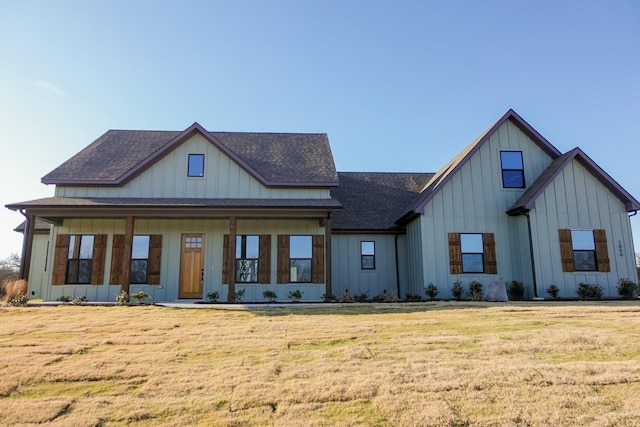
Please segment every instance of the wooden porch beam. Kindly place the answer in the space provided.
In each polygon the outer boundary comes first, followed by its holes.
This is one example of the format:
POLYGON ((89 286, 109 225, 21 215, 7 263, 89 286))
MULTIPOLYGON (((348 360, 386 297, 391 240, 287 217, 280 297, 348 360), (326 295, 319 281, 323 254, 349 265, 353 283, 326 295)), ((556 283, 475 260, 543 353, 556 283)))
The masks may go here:
POLYGON ((134 216, 127 216, 126 218, 124 243, 122 265, 121 290, 130 293, 130 285, 131 263, 132 249, 134 232, 135 220, 134 216))

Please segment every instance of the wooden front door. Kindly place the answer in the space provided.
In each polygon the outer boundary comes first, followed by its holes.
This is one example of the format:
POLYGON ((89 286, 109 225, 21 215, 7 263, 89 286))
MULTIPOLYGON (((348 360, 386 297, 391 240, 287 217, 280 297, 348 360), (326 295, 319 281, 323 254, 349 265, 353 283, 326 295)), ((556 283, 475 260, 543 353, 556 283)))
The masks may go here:
POLYGON ((182 234, 182 241, 179 292, 179 298, 202 298, 204 275, 204 255, 205 243, 203 234, 182 234))

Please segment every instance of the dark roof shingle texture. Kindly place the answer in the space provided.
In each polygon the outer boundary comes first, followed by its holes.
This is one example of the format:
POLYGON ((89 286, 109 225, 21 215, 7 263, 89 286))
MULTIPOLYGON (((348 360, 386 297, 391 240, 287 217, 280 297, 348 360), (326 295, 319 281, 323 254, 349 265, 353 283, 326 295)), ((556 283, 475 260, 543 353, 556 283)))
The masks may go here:
MULTIPOLYGON (((206 136, 234 154, 268 183, 288 185, 319 184, 337 184, 337 174, 327 134, 271 133, 220 132, 207 132, 206 136)), ((116 183, 124 176, 137 168, 158 150, 167 149, 166 145, 183 132, 172 131, 109 130, 83 150, 43 177, 43 182, 54 184, 72 184, 76 182, 103 184, 116 183)))
POLYGON ((339 172, 339 187, 331 189, 331 195, 343 205, 343 211, 332 214, 334 230, 393 230, 398 228, 395 222, 408 208, 434 174, 430 173, 391 173, 369 172, 339 172))

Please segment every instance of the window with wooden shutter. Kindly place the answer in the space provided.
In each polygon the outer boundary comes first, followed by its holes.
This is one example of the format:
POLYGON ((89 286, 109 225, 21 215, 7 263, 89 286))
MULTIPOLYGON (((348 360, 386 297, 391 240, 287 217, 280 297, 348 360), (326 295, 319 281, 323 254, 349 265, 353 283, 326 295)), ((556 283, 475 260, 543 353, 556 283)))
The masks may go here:
POLYGON ((277 284, 285 284, 289 282, 289 235, 278 235, 277 250, 277 284))
POLYGON ((485 273, 490 274, 497 274, 497 262, 496 255, 495 240, 494 233, 483 233, 483 241, 484 263, 484 269, 485 273))
POLYGON ((564 272, 571 272, 575 271, 574 259, 572 243, 571 234, 571 229, 558 229, 559 236, 560 248, 561 256, 562 268, 564 272))
POLYGON ((75 284, 92 284, 99 285, 103 283, 107 236, 102 234, 98 235, 79 235, 59 234, 56 239, 56 246, 54 254, 54 269, 52 279, 52 285, 75 284))
POLYGON ((259 283, 263 284, 267 284, 271 283, 271 235, 260 235, 259 244, 260 249, 259 260, 259 283))
POLYGON ((594 232, 595 248, 597 263, 598 271, 605 272, 610 272, 610 263, 608 253, 606 234, 605 229, 597 229, 592 232, 594 232))
POLYGON ((324 283, 324 235, 314 235, 313 238, 312 268, 312 283, 324 283))
POLYGON ((460 238, 460 233, 448 233, 449 243, 450 274, 462 274, 462 258, 460 238))
MULTIPOLYGON (((160 279, 162 244, 162 235, 133 235, 129 284, 160 284, 160 279)), ((122 264, 125 253, 125 235, 118 234, 113 236, 112 243, 112 251, 109 284, 114 285, 123 284, 122 269, 122 264)))

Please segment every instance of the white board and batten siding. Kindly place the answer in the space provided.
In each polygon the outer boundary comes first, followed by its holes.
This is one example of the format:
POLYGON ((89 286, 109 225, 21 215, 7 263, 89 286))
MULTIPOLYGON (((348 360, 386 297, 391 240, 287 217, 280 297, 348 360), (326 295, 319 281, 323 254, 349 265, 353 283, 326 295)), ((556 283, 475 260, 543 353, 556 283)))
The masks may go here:
MULTIPOLYGON (((439 298, 451 298, 450 289, 454 281, 460 280, 466 289, 472 279, 482 283, 485 288, 493 281, 500 279, 506 281, 517 280, 524 281, 531 295, 532 284, 526 218, 509 218, 505 212, 523 193, 525 189, 503 188, 500 155, 500 151, 522 151, 526 186, 532 184, 552 161, 547 154, 515 125, 508 121, 501 126, 449 180, 426 205, 423 214, 409 225, 408 234, 416 224, 420 227, 421 259, 411 256, 412 244, 419 240, 409 237, 409 271, 423 271, 419 282, 409 284, 411 288, 423 287, 431 283, 439 287, 439 298), (451 275, 450 269, 448 233, 494 233, 498 274, 469 274, 451 275)), ((411 281, 416 280, 415 275, 410 275, 411 281)))
MULTIPOLYGON (((203 233, 205 248, 203 298, 210 292, 216 291, 220 292, 220 300, 227 300, 228 285, 222 283, 223 248, 223 236, 229 232, 229 221, 225 219, 186 219, 182 220, 160 219, 138 219, 135 223, 135 234, 159 234, 163 235, 160 277, 160 283, 156 285, 130 285, 130 292, 143 291, 150 295, 153 301, 173 301, 178 299, 181 245, 182 233, 203 233)), ((120 291, 120 285, 109 285, 113 240, 113 234, 125 234, 125 221, 117 219, 66 219, 63 226, 55 228, 50 238, 51 243, 56 241, 56 234, 104 234, 108 235, 105 259, 105 274, 101 285, 51 285, 51 267, 48 272, 40 271, 37 267, 31 270, 31 280, 38 275, 43 275, 44 279, 42 298, 53 302, 62 295, 77 296, 84 296, 90 301, 115 301, 114 295, 120 291)), ((244 220, 240 219, 237 223, 237 234, 271 234, 271 284, 236 284, 236 290, 246 289, 244 301, 263 301, 262 292, 267 289, 275 290, 281 300, 287 300, 288 291, 299 289, 303 292, 303 300, 320 300, 325 291, 325 284, 302 283, 298 284, 276 284, 277 262, 277 235, 282 234, 301 235, 324 234, 324 228, 319 226, 318 220, 280 220, 276 219, 244 220)), ((52 266, 54 249, 50 247, 48 264, 52 266)))
POLYGON ((169 153, 140 175, 121 187, 56 186, 55 195, 59 197, 101 197, 124 198, 130 197, 159 198, 238 198, 261 199, 326 199, 330 198, 329 188, 270 188, 265 186, 243 169, 239 165, 198 133, 169 153), (188 154, 205 154, 205 166, 204 177, 187 177, 188 154))
POLYGON ((395 235, 383 234, 333 234, 332 239, 332 292, 339 297, 348 289, 351 296, 358 294, 366 294, 369 299, 377 295, 382 294, 385 290, 389 293, 397 294, 396 256, 395 251, 395 235), (375 269, 361 269, 361 245, 363 241, 375 243, 375 269))
POLYGON ((540 288, 544 291, 551 283, 559 287, 559 297, 575 298, 579 283, 599 284, 603 288, 605 297, 618 297, 616 286, 620 278, 627 277, 634 281, 637 274, 635 263, 630 221, 623 203, 577 161, 573 159, 536 200, 535 208, 530 212, 534 247, 536 259, 536 274, 540 288), (605 229, 611 272, 563 272, 560 251, 558 229, 605 229))

